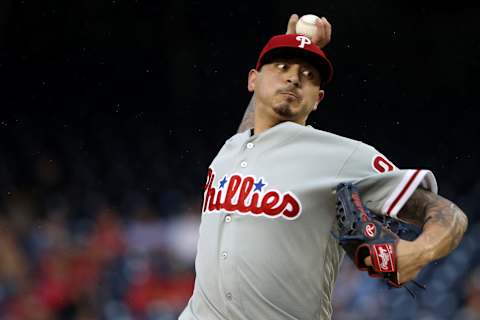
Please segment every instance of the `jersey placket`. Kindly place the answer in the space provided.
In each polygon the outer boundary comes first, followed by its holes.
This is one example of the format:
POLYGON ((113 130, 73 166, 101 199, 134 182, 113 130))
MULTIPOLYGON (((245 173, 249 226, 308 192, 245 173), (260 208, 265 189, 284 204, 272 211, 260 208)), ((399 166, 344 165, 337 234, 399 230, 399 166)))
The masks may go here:
MULTIPOLYGON (((226 212, 223 219, 223 229, 222 242, 220 246, 219 259, 220 272, 222 277, 221 285, 226 303, 226 308, 232 320, 238 313, 234 311, 242 308, 242 293, 240 290, 241 286, 239 285, 236 267, 236 249, 242 240, 241 236, 236 233, 236 220, 238 217, 238 213, 226 212)), ((254 149, 255 145, 250 138, 242 144, 238 153, 238 158, 232 171, 243 175, 251 175, 255 157, 254 149)))

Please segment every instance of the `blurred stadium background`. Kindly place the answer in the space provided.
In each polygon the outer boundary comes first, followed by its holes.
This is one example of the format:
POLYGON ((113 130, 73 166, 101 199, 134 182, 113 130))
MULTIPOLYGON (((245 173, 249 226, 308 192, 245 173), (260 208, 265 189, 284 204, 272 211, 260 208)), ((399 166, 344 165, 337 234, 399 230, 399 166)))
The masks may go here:
POLYGON ((0 319, 175 319, 191 294, 194 277, 194 259, 205 171, 222 143, 235 132, 250 98, 246 88, 246 74, 256 61, 258 52, 271 35, 283 33, 290 13, 314 13, 328 17, 334 27, 333 40, 327 49, 335 64, 336 76, 319 111, 311 119, 312 126, 373 144, 400 167, 429 168, 436 174, 441 194, 455 201, 470 217, 470 227, 464 240, 454 254, 428 267, 418 279, 429 286, 413 300, 405 290, 388 290, 380 283, 354 270, 350 262, 345 261, 334 295, 334 320, 378 319, 480 319, 479 171, 478 78, 480 67, 479 9, 458 1, 454 3, 399 1, 326 1, 322 3, 262 1, 227 2, 127 0, 98 1, 30 0, 1 0, 0 13, 0 319))

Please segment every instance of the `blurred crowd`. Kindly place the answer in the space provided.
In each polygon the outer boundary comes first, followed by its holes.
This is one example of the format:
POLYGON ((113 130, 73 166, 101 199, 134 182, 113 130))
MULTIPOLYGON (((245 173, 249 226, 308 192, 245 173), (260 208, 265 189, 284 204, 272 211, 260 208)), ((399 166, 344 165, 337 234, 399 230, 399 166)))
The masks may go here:
POLYGON ((10 205, 8 214, 1 214, 0 227, 0 319, 175 319, 186 303, 192 291, 194 276, 193 268, 199 219, 198 210, 188 207, 176 216, 168 219, 160 219, 158 213, 146 206, 136 207, 129 218, 121 218, 116 209, 105 203, 98 203, 91 218, 68 219, 70 209, 66 201, 50 207, 43 218, 36 216, 24 199, 15 199, 10 205))

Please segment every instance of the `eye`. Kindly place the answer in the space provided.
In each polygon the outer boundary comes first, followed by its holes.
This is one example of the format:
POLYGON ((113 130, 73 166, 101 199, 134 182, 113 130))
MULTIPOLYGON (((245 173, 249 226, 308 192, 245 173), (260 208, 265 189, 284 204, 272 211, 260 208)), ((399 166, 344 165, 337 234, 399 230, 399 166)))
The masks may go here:
POLYGON ((304 69, 302 72, 303 76, 304 76, 308 79, 312 79, 314 78, 314 74, 311 70, 307 69, 304 69))
POLYGON ((286 63, 277 63, 276 66, 279 70, 286 70, 288 67, 286 63))

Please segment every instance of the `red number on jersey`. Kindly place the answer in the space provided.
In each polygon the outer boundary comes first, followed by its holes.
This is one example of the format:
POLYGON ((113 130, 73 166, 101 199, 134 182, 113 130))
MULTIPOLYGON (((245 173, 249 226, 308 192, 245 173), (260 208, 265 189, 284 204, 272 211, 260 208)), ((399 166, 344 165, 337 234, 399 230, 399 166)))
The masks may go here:
POLYGON ((389 172, 394 170, 394 165, 384 157, 380 155, 376 155, 373 160, 372 165, 375 170, 380 173, 389 172))

